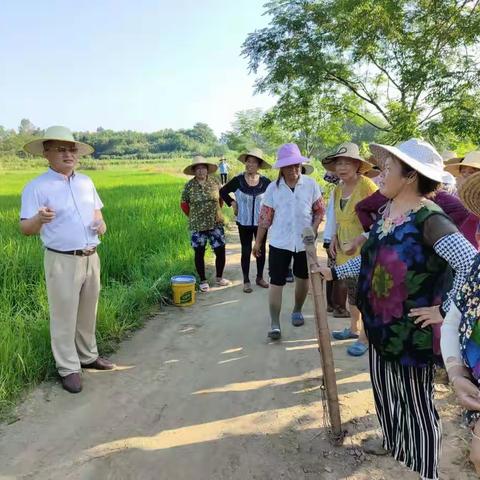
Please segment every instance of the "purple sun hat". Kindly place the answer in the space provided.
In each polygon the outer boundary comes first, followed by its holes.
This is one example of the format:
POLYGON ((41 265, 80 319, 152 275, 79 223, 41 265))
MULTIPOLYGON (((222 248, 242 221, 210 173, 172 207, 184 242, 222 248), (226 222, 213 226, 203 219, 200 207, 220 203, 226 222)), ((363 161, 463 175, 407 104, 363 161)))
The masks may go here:
POLYGON ((302 156, 299 147, 294 143, 288 143, 281 146, 277 153, 277 160, 273 167, 278 169, 292 165, 305 163, 310 161, 307 158, 302 156))

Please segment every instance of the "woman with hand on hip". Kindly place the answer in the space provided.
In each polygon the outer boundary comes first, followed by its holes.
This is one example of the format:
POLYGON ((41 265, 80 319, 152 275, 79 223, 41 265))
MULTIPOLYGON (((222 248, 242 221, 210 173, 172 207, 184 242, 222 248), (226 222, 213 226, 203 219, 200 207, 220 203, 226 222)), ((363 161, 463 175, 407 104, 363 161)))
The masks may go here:
POLYGON ((358 289, 359 305, 369 343, 370 371, 376 409, 383 434, 384 447, 397 460, 420 475, 422 479, 437 480, 441 440, 441 423, 433 401, 435 365, 440 362, 440 326, 451 305, 451 301, 463 284, 476 252, 441 209, 427 198, 441 184, 444 172, 442 159, 433 146, 421 140, 411 139, 396 147, 372 144, 370 148, 375 157, 385 162, 385 174, 382 193, 390 200, 377 222, 372 226, 368 239, 361 249, 361 255, 334 269, 320 267, 320 271, 326 279, 359 276, 358 289))
POLYGON ((306 158, 302 156, 297 144, 285 144, 279 149, 274 167, 280 170, 277 181, 270 184, 266 191, 260 215, 257 237, 253 251, 254 256, 261 255, 262 241, 269 230, 269 266, 271 282, 269 296, 269 303, 271 326, 268 336, 275 341, 281 338, 280 318, 283 288, 286 283, 286 278, 290 262, 293 258, 293 272, 295 276, 295 303, 291 317, 292 324, 297 327, 304 324, 302 309, 309 289, 307 260, 302 237, 303 230, 307 227, 312 227, 316 233, 326 211, 319 185, 312 178, 301 174, 302 163, 309 162, 306 158))
MULTIPOLYGON (((220 189, 220 194, 223 200, 228 206, 233 208, 236 218, 241 245, 241 263, 244 285, 242 290, 246 293, 252 293, 252 289, 249 276, 252 242, 257 235, 259 214, 262 201, 266 190, 270 182, 268 178, 258 173, 258 169, 270 169, 270 165, 263 159, 263 152, 259 149, 255 149, 239 156, 238 160, 245 164, 245 171, 236 176, 220 189), (235 199, 230 194, 234 193, 235 199)), ((265 235, 261 248, 260 253, 256 260, 257 266, 256 285, 265 288, 270 287, 263 277, 263 273, 266 257, 265 249, 266 237, 265 235)))

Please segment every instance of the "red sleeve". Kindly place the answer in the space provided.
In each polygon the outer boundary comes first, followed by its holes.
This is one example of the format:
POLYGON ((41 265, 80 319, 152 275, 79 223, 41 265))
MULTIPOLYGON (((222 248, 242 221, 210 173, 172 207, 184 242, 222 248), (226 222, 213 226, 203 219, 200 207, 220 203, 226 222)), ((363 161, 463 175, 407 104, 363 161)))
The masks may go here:
POLYGON ((180 206, 182 210, 185 214, 185 215, 189 216, 190 208, 188 203, 186 202, 181 202, 180 206))
POLYGON ((265 205, 264 204, 261 208, 258 222, 258 226, 264 228, 268 230, 272 224, 273 223, 274 213, 274 209, 265 205))
POLYGON ((368 232, 373 224, 376 220, 378 216, 378 212, 381 207, 387 203, 388 199, 378 190, 363 200, 357 203, 355 210, 365 232, 368 232))

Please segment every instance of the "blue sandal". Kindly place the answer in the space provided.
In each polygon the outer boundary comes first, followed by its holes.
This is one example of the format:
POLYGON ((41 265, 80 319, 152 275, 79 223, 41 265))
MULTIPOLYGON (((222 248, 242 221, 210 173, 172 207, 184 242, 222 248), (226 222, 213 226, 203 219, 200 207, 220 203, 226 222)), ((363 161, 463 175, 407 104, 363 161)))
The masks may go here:
POLYGON ((293 312, 291 316, 292 325, 296 327, 298 327, 304 325, 304 318, 302 313, 300 312, 293 312))
POLYGON ((359 341, 358 341, 351 345, 347 348, 347 352, 350 356, 359 357, 364 355, 368 350, 368 345, 364 344, 359 341))
POLYGON ((358 339, 358 334, 353 334, 350 328, 346 328, 343 330, 332 331, 332 337, 337 340, 339 340, 358 339))

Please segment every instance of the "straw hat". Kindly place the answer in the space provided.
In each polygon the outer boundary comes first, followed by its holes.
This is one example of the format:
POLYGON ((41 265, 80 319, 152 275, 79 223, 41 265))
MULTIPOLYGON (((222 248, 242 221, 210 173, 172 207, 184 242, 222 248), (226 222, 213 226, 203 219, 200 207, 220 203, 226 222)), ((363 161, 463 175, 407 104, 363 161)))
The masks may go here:
POLYGON ((194 170, 196 166, 201 165, 205 165, 207 168, 209 174, 215 173, 214 172, 218 169, 217 165, 209 162, 202 156, 198 155, 193 158, 192 164, 191 164, 184 169, 183 172, 186 175, 195 175, 194 170))
POLYGON ((264 154, 262 150, 258 148, 255 148, 246 153, 241 154, 238 158, 239 161, 245 164, 246 160, 250 156, 254 157, 260 161, 259 168, 264 169, 270 169, 271 165, 263 159, 264 154))
POLYGON ((300 166, 302 166, 302 174, 306 175, 310 175, 314 172, 314 168, 311 164, 307 163, 304 163, 300 166))
POLYGON ((329 171, 335 172, 335 163, 338 158, 347 158, 360 161, 358 173, 363 174, 371 170, 373 166, 365 160, 360 156, 359 147, 354 143, 348 142, 343 144, 339 147, 337 152, 324 158, 322 161, 322 165, 329 171))
POLYGON ((88 155, 94 152, 94 148, 86 143, 80 142, 75 140, 72 133, 68 128, 61 126, 50 126, 44 133, 43 137, 29 142, 22 148, 28 153, 35 155, 43 155, 44 151, 44 142, 51 140, 58 141, 62 141, 74 143, 78 149, 78 156, 88 155))
POLYGON ((458 193, 460 198, 467 208, 472 211, 475 215, 480 216, 480 172, 472 175, 467 178, 460 189, 458 193))
POLYGON ((464 159, 457 159, 457 161, 453 163, 449 163, 445 166, 445 170, 449 172, 455 176, 460 176, 460 167, 465 166, 471 167, 480 170, 480 151, 472 151, 465 155, 464 159))
POLYGON ((443 164, 443 159, 433 146, 423 140, 415 139, 410 139, 401 143, 397 147, 393 146, 377 144, 370 144, 369 146, 372 153, 379 160, 384 161, 391 156, 395 157, 412 168, 420 174, 430 179, 438 182, 442 182, 444 173, 443 164))

